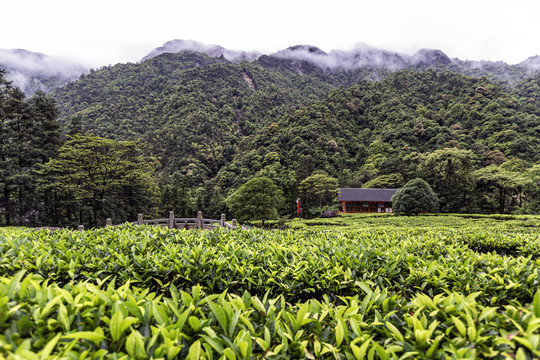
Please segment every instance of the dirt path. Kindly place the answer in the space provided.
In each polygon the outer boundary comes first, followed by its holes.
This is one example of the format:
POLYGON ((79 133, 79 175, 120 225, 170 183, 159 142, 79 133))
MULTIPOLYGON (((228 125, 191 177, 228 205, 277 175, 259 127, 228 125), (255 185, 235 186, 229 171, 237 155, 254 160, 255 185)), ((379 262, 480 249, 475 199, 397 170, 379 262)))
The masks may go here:
POLYGON ((256 87, 255 86, 252 78, 251 78, 244 70, 242 74, 245 81, 246 81, 248 85, 252 90, 256 91, 256 87))

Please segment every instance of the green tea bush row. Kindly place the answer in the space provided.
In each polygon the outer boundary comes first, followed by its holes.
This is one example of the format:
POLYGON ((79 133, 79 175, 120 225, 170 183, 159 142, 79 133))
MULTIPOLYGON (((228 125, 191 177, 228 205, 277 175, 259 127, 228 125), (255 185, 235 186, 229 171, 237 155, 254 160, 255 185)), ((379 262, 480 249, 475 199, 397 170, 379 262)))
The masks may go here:
MULTIPOLYGON (((530 302, 534 293, 540 284, 540 259, 533 256, 502 256, 494 252, 482 252, 469 249, 466 243, 474 239, 481 239, 478 234, 452 229, 420 230, 416 228, 391 229, 387 228, 357 231, 266 231, 258 230, 237 232, 217 231, 172 231, 160 228, 127 226, 122 228, 111 228, 80 232, 25 232, 12 234, 5 232, 0 233, 0 274, 11 275, 23 269, 61 284, 82 280, 96 281, 114 277, 118 283, 131 282, 155 292, 165 292, 171 285, 186 291, 199 284, 209 293, 219 293, 227 289, 230 293, 241 294, 245 291, 261 296, 267 293, 271 296, 284 295, 288 301, 300 301, 327 296, 332 300, 357 294, 360 283, 364 282, 410 298, 420 291, 431 296, 453 292, 467 294, 483 292, 477 300, 487 305, 505 305, 513 301, 530 302)), ((537 237, 521 235, 521 244, 536 243, 537 237)), ((515 236, 507 238, 510 245, 515 247, 515 236)))
POLYGON ((413 228, 419 229, 448 228, 470 231, 495 231, 516 230, 521 233, 527 228, 537 231, 540 229, 540 216, 528 215, 501 215, 457 214, 437 214, 418 216, 397 216, 390 214, 343 214, 334 218, 320 218, 307 220, 301 219, 292 219, 284 224, 288 227, 308 228, 321 230, 326 230, 335 226, 346 230, 381 228, 404 228, 408 229, 413 228))
POLYGON ((240 295, 226 293, 207 295, 197 286, 187 292, 179 291, 172 285, 168 294, 157 295, 126 284, 116 288, 114 282, 96 284, 79 282, 60 287, 21 272, 11 277, 0 278, 0 356, 9 359, 178 359, 301 359, 454 359, 458 358, 531 359, 540 358, 540 290, 534 297, 533 303, 508 305, 501 311, 494 307, 484 306, 476 301, 478 293, 465 296, 455 293, 431 297, 420 293, 409 300, 399 295, 391 295, 387 290, 361 283, 358 296, 341 298, 337 304, 327 299, 289 304, 283 296, 274 298, 253 296, 246 292, 240 295))

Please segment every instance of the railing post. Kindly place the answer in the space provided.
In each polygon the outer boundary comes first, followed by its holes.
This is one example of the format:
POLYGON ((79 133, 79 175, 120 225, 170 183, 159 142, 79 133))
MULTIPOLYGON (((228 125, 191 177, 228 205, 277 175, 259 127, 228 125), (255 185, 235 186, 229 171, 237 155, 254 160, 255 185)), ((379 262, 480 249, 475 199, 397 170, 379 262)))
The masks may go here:
POLYGON ((106 226, 112 226, 112 220, 111 218, 107 218, 106 221, 106 226))
POLYGON ((143 214, 138 214, 138 219, 137 223, 138 225, 142 225, 143 223, 143 214))
POLYGON ((232 221, 232 229, 235 230, 237 229, 237 221, 238 220, 234 219, 232 221))
POLYGON ((174 217, 174 213, 175 212, 171 211, 169 213, 169 227, 170 229, 174 229, 175 225, 174 217))
POLYGON ((203 220, 202 211, 199 211, 197 217, 197 227, 198 229, 202 229, 203 227, 203 220))
POLYGON ((225 225, 226 218, 225 214, 221 214, 220 225, 220 226, 222 229, 225 225))
POLYGON ((82 231, 80 232, 84 231, 84 226, 83 225, 79 225, 78 227, 78 231, 82 231))

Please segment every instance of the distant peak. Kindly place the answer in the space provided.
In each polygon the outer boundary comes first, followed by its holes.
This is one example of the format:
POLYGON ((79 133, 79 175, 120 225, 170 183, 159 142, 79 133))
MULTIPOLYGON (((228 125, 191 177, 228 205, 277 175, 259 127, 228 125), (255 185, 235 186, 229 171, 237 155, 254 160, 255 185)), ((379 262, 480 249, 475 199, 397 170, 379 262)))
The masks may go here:
POLYGON ((311 63, 322 69, 332 68, 334 64, 326 52, 315 46, 309 45, 295 45, 279 51, 270 56, 283 59, 297 63, 295 66, 299 72, 303 73, 304 70, 301 64, 303 62, 311 63))
POLYGON ((16 69, 23 71, 39 73, 43 72, 60 74, 68 72, 78 74, 82 73, 85 68, 81 65, 65 59, 58 58, 38 52, 34 52, 23 49, 16 49, 8 50, 0 49, 0 64, 9 69, 16 69))
POLYGON ((259 57, 261 55, 256 52, 250 52, 229 50, 219 45, 211 44, 205 44, 197 41, 191 40, 176 39, 174 40, 168 41, 160 47, 156 48, 143 58, 142 61, 144 61, 164 53, 177 53, 185 51, 189 51, 201 53, 213 57, 217 57, 222 55, 227 59, 231 61, 242 60, 253 60, 259 57))
POLYGON ((37 58, 42 59, 46 56, 46 55, 42 53, 29 51, 24 49, 12 49, 11 51, 12 53, 20 56, 37 58))
POLYGON ((520 65, 527 68, 528 69, 534 71, 540 70, 540 55, 536 55, 536 56, 529 57, 529 58, 519 64, 520 65))
POLYGON ((286 48, 288 49, 282 50, 280 51, 304 52, 315 55, 322 55, 324 56, 328 54, 319 48, 315 46, 309 45, 295 45, 293 46, 286 48))
POLYGON ((329 55, 329 56, 333 58, 338 67, 354 69, 366 66, 373 67, 378 67, 396 70, 405 67, 408 60, 408 56, 373 47, 365 43, 358 43, 350 50, 332 50, 329 55))
MULTIPOLYGON (((302 66, 304 62, 311 63, 324 70, 341 69, 358 69, 364 67, 373 67, 394 70, 405 68, 409 66, 446 68, 451 65, 460 66, 470 69, 495 64, 494 62, 478 61, 465 61, 458 59, 450 59, 443 51, 436 49, 420 49, 414 55, 410 55, 378 48, 363 42, 358 42, 351 48, 347 50, 334 49, 327 53, 316 46, 305 44, 295 45, 261 57, 261 53, 253 51, 249 52, 243 51, 229 50, 219 45, 211 45, 192 40, 175 39, 167 42, 155 49, 142 59, 143 61, 166 52, 175 53, 186 51, 198 52, 213 57, 223 56, 228 60, 233 62, 242 61, 253 61, 257 59, 271 63, 277 58, 290 64, 286 65, 301 72, 305 70, 302 66)), ((535 71, 540 69, 540 56, 534 56, 519 64, 530 70, 535 71)), ((497 62, 497 66, 507 65, 502 62, 497 62)))
POLYGON ((429 66, 434 65, 447 65, 452 63, 452 61, 445 53, 440 50, 436 49, 421 49, 412 56, 411 60, 413 64, 418 65, 425 65, 429 66))
POLYGON ((354 45, 353 49, 356 50, 381 50, 379 49, 374 47, 364 42, 358 42, 354 45))

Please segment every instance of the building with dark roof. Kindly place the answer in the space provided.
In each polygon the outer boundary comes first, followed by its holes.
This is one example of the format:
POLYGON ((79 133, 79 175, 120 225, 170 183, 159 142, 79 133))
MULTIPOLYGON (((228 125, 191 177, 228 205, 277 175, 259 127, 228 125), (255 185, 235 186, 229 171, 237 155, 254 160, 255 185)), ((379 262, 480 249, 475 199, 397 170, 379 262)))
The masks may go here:
POLYGON ((363 188, 339 188, 339 200, 342 204, 342 213, 392 213, 392 203, 391 198, 399 189, 385 189, 363 188))

